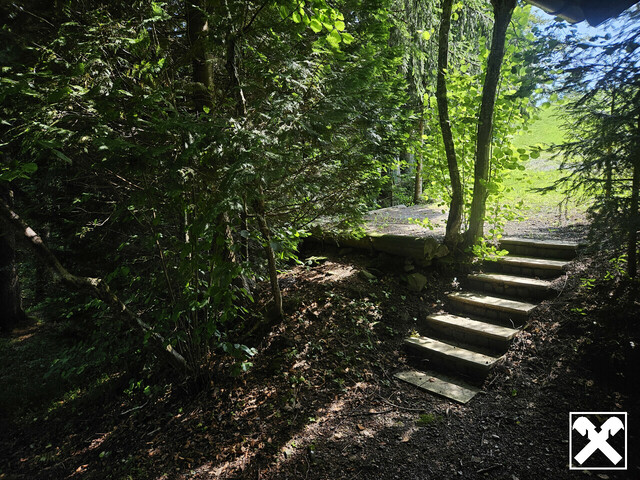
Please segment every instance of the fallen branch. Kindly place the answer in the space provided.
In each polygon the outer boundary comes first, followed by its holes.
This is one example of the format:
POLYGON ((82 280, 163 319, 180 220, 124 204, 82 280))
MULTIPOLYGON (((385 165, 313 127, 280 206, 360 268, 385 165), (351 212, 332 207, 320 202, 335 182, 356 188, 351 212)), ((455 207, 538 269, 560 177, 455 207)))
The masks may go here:
POLYGON ((383 397, 382 396, 378 396, 380 400, 387 404, 395 409, 398 409, 413 412, 425 412, 428 410, 425 408, 418 408, 406 407, 398 405, 397 405, 387 400, 383 397))
POLYGON ((16 234, 16 239, 26 244, 48 267, 54 273, 54 277, 72 289, 87 291, 93 296, 103 301, 125 319, 139 328, 150 336, 149 338, 153 341, 152 345, 165 354, 167 359, 180 370, 185 371, 190 370, 186 361, 171 345, 166 345, 163 337, 156 332, 129 309, 110 289, 106 282, 100 278, 85 277, 73 275, 63 267, 59 261, 33 229, 26 224, 4 201, 0 200, 0 218, 16 234))
POLYGON ((503 466, 502 464, 496 464, 491 466, 477 470, 476 474, 477 473, 480 474, 489 472, 503 466))
POLYGON ((148 399, 144 404, 131 408, 121 413, 120 415, 123 416, 134 411, 136 411, 143 408, 148 404, 148 399))
POLYGON ((365 416, 380 415, 384 414, 389 413, 395 410, 397 408, 390 408, 390 409, 379 411, 360 412, 343 415, 350 417, 365 416))

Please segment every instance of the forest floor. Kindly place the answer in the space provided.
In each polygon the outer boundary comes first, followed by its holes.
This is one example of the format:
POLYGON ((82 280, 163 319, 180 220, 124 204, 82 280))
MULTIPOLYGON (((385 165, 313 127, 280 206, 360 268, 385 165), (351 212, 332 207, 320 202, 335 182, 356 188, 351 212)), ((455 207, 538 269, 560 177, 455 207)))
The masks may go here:
POLYGON ((34 324, 0 339, 0 355, 4 365, 0 375, 0 479, 351 479, 493 479, 640 478, 638 370, 640 337, 637 298, 625 282, 601 281, 616 266, 607 261, 583 257, 575 262, 561 293, 537 309, 529 326, 517 338, 501 364, 487 377, 482 393, 465 406, 434 396, 396 380, 392 374, 418 363, 403 350, 402 340, 426 314, 443 309, 447 292, 462 288, 451 265, 421 270, 430 280, 423 293, 411 292, 404 281, 404 262, 387 255, 370 256, 347 250, 305 251, 307 255, 328 257, 305 261, 282 276, 286 317, 254 332, 256 355, 253 369, 239 377, 228 377, 229 358, 215 358, 209 384, 197 391, 163 376, 138 369, 90 372, 66 378, 45 373, 75 342, 65 322, 34 324), (629 411, 629 470, 625 472, 572 472, 568 470, 569 411, 629 411))

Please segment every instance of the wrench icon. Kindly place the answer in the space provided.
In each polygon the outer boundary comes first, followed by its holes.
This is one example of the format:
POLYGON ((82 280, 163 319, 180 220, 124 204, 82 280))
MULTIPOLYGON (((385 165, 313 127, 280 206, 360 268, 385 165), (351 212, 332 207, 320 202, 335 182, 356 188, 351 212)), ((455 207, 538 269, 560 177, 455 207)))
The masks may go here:
POLYGON ((616 435, 620 430, 624 429, 624 425, 618 417, 611 417, 604 422, 600 428, 600 432, 597 432, 595 426, 590 420, 583 416, 577 418, 573 424, 573 429, 577 430, 582 436, 587 436, 590 441, 574 458, 579 464, 583 464, 596 450, 601 450, 614 465, 618 464, 622 458, 616 451, 607 441, 610 436, 616 435))

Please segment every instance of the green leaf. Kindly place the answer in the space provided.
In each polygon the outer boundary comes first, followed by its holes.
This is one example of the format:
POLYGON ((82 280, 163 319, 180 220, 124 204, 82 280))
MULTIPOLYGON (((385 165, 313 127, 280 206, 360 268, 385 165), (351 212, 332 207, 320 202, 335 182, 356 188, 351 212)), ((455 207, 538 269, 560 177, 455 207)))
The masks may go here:
POLYGON ((422 31, 421 34, 423 40, 428 41, 431 37, 431 32, 429 31, 422 31))
POLYGON ((316 19, 312 19, 309 26, 315 33, 319 33, 322 29, 322 23, 316 19))
POLYGON ((340 34, 337 30, 333 30, 328 34, 326 38, 329 44, 334 48, 339 48, 339 43, 340 43, 342 39, 340 34))
POLYGON ((56 149, 52 149, 53 153, 60 159, 69 164, 71 164, 73 163, 71 159, 63 153, 60 151, 56 149))
POLYGON ((348 45, 352 43, 354 39, 354 37, 350 34, 346 32, 343 32, 341 35, 343 43, 348 45))
POLYGON ((27 163, 22 166, 22 169, 24 173, 29 174, 34 173, 38 168, 37 164, 30 162, 31 163, 27 163))
POLYGON ((296 11, 292 13, 292 19, 295 23, 299 23, 301 22, 301 18, 300 14, 296 11))
POLYGON ((158 16, 162 16, 164 13, 163 9, 162 8, 158 3, 154 2, 152 2, 151 7, 152 5, 152 10, 154 15, 158 16))
POLYGON ((338 31, 342 31, 346 29, 345 24, 343 21, 339 20, 335 22, 335 27, 338 31))

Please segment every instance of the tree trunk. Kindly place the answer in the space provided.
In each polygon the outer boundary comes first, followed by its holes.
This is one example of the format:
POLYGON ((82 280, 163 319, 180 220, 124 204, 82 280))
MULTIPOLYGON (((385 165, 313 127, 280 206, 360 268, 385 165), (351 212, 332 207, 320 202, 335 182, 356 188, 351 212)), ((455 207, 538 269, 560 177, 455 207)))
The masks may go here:
MULTIPOLYGON (((639 213, 640 173, 640 154, 636 153, 633 165, 633 173, 630 206, 629 233, 628 244, 628 273, 631 278, 635 278, 637 274, 637 233, 640 222, 638 221, 639 213)), ((638 122, 638 133, 640 136, 640 116, 638 122)))
POLYGON ((253 203, 262 237, 265 243, 264 248, 268 263, 268 268, 271 287, 275 306, 274 311, 276 315, 281 319, 283 315, 282 302, 282 297, 278 282, 278 278, 275 255, 271 243, 271 235, 265 216, 265 206, 264 201, 261 197, 253 203))
POLYGON ((439 119, 447 161, 451 185, 451 200, 446 228, 445 243, 452 250, 459 242, 459 232, 462 221, 463 203, 463 192, 453 139, 449 115, 445 73, 448 66, 449 30, 450 32, 452 6, 453 0, 442 0, 442 15, 439 32, 438 63, 436 96, 438 107, 439 119))
MULTIPOLYGON (((6 222, 0 222, 0 332, 10 332, 19 322, 23 321, 26 317, 22 307, 22 301, 16 261, 15 239, 15 235, 6 222)), ((4 186, 0 186, 0 197, 2 201, 10 205, 12 202, 12 192, 4 186)))
POLYGON ((191 1, 187 1, 187 29, 188 37, 191 48, 192 74, 193 86, 193 97, 196 113, 202 113, 204 108, 211 108, 213 104, 214 83, 213 60, 213 56, 210 52, 207 43, 209 32, 209 26, 207 18, 207 12, 211 10, 208 6, 210 2, 206 0, 202 0, 199 2, 191 1))
POLYGON ((493 123, 494 109, 501 68, 505 51, 506 32, 517 0, 491 0, 493 8, 495 21, 493 30, 491 48, 488 59, 486 76, 484 81, 481 105, 478 122, 474 175, 474 188, 469 220, 469 228, 466 234, 466 243, 472 246, 483 234, 484 220, 488 190, 490 159, 490 152, 493 123))
MULTIPOLYGON (((612 199, 612 179, 613 175, 612 168, 612 163, 613 147, 609 146, 607 153, 605 157, 605 199, 608 201, 612 199)), ((614 88, 612 91, 610 114, 612 119, 615 112, 615 102, 616 92, 614 88)))
POLYGON ((171 345, 167 345, 163 337, 156 332, 129 309, 110 289, 106 282, 99 278, 82 277, 74 275, 66 270, 37 234, 15 213, 11 209, 4 200, 0 200, 0 219, 6 226, 6 231, 10 231, 16 239, 25 243, 48 267, 59 280, 69 287, 77 291, 88 291, 92 296, 101 300, 129 322, 144 331, 149 337, 151 345, 157 348, 169 362, 177 367, 182 371, 188 371, 188 366, 185 360, 171 345))
POLYGON ((420 204, 422 197, 423 184, 422 173, 423 163, 422 148, 424 144, 424 107, 421 103, 422 112, 421 113, 418 131, 420 136, 420 151, 417 152, 415 156, 415 172, 414 195, 414 204, 420 204))
MULTIPOLYGON (((35 264, 35 280, 34 295, 35 303, 41 302, 48 294, 48 286, 52 281, 50 273, 46 265, 40 259, 36 259, 35 264)), ((48 223, 45 223, 42 227, 42 236, 45 241, 49 240, 50 227, 48 223)))

